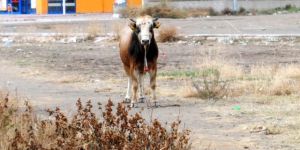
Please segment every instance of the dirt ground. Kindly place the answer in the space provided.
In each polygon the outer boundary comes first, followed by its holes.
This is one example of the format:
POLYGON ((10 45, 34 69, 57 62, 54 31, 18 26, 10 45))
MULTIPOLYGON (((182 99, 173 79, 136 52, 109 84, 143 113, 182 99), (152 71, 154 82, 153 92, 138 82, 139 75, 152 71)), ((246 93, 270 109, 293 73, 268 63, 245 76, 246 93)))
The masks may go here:
MULTIPOLYGON (((1 46, 1 87, 17 93, 23 98, 28 98, 35 105, 37 110, 42 112, 42 110, 48 107, 59 106, 65 108, 67 113, 72 114, 75 102, 79 97, 83 100, 92 99, 95 104, 99 101, 104 103, 110 98, 115 102, 119 102, 123 99, 126 88, 126 78, 119 58, 117 42, 103 42, 97 43, 89 42, 68 44, 54 43, 47 44, 17 43, 7 47, 1 46)), ((179 118, 182 120, 184 128, 192 130, 192 145, 193 149, 297 149, 300 145, 290 140, 288 132, 276 135, 266 135, 262 133, 250 133, 250 127, 257 128, 266 124, 272 124, 276 122, 284 123, 286 120, 280 116, 266 115, 265 113, 261 113, 261 109, 278 111, 278 102, 284 103, 285 97, 278 98, 268 105, 260 103, 257 99, 249 97, 228 98, 228 99, 215 102, 193 98, 183 98, 178 92, 178 88, 187 82, 183 79, 179 79, 165 78, 159 75, 158 80, 158 95, 161 107, 154 109, 145 109, 143 113, 148 118, 152 112, 154 118, 158 117, 161 121, 170 122, 179 118), (232 110, 234 105, 241 105, 241 111, 232 110)), ((300 43, 296 41, 264 43, 251 42, 246 45, 238 43, 232 44, 226 44, 218 42, 208 41, 196 42, 159 43, 160 50, 159 65, 159 74, 178 70, 185 71, 190 71, 196 69, 203 59, 207 58, 208 56, 215 57, 240 65, 247 70, 248 66, 252 64, 272 64, 299 63, 300 51, 300 43)), ((138 110, 146 106, 142 104, 138 110)), ((298 104, 292 106, 299 108, 298 104)), ((299 99, 298 95, 295 99, 299 99)))
MULTIPOLYGON (((251 65, 271 65, 300 64, 300 43, 299 38, 293 38, 286 40, 275 39, 250 41, 246 40, 207 40, 191 38, 170 43, 158 43, 160 51, 158 66, 159 70, 157 82, 158 99, 160 107, 156 108, 148 108, 145 104, 141 104, 133 111, 139 111, 143 109, 143 115, 146 119, 157 118, 163 122, 169 123, 179 118, 182 122, 182 127, 191 130, 191 137, 192 149, 200 150, 209 149, 236 150, 240 149, 265 150, 283 149, 288 150, 300 149, 299 121, 300 106, 299 101, 300 95, 296 94, 289 96, 280 96, 270 97, 266 96, 258 97, 246 95, 231 97, 216 101, 193 98, 185 98, 181 89, 190 81, 189 77, 176 76, 178 72, 192 72, 198 69, 200 64, 208 59, 216 59, 231 63, 242 68, 244 72, 249 72, 251 65), (240 110, 233 109, 234 106, 240 106, 240 110), (173 76, 165 76, 165 74, 176 74, 173 76), (274 134, 268 134, 271 130, 274 134), (273 131, 278 129, 280 132, 273 131)), ((122 101, 125 95, 127 80, 119 58, 117 41, 104 40, 96 42, 90 41, 71 43, 54 42, 44 43, 22 42, 0 43, 0 87, 22 100, 30 100, 39 114, 43 118, 44 109, 57 106, 62 107, 68 115, 72 115, 76 101, 79 97, 84 101, 91 99, 95 105, 99 102, 104 103, 110 98, 116 103, 122 101)), ((2 28, 1 31, 11 31, 13 28, 2 28)), ((193 31, 196 26, 189 28, 189 32, 193 31)), ((149 100, 149 87, 146 92, 149 100)))

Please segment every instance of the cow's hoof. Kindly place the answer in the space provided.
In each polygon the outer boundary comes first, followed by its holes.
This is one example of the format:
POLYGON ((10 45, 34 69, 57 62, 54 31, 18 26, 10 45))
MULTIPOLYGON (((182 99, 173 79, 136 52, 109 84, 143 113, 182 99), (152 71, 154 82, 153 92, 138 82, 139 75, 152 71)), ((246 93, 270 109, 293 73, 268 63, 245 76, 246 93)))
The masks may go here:
POLYGON ((139 99, 139 103, 144 103, 146 99, 145 97, 140 97, 139 99))
POLYGON ((159 103, 156 101, 154 101, 154 103, 153 107, 157 108, 158 106, 159 108, 159 103))
POLYGON ((124 98, 126 99, 122 102, 125 103, 130 103, 131 101, 131 99, 129 98, 124 98))
POLYGON ((129 107, 132 108, 137 108, 137 103, 131 103, 129 107))

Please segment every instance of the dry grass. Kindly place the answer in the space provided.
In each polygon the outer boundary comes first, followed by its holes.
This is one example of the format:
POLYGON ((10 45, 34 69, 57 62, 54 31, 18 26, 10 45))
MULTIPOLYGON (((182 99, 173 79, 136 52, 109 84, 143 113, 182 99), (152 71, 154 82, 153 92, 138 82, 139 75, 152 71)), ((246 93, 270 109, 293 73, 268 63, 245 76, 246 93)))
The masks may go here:
POLYGON ((187 79, 186 84, 182 87, 181 92, 182 97, 198 97, 206 99, 216 97, 214 98, 229 97, 235 97, 247 95, 266 96, 287 96, 296 94, 300 94, 300 66, 292 64, 288 65, 256 65, 250 66, 250 71, 243 70, 242 66, 238 66, 232 63, 225 62, 221 60, 209 60, 209 59, 201 62, 196 68, 198 68, 196 72, 197 76, 191 79, 187 79), (209 93, 213 94, 210 96, 204 96, 209 93))
POLYGON ((147 7, 141 10, 139 14, 142 15, 150 15, 154 17, 165 18, 183 18, 187 17, 187 13, 183 9, 173 8, 166 5, 157 5, 159 6, 147 7))
POLYGON ((231 96, 236 94, 233 93, 237 92, 233 89, 235 81, 235 80, 242 77, 243 75, 242 70, 234 65, 230 63, 220 60, 215 60, 205 59, 195 68, 198 68, 198 72, 199 76, 193 79, 190 82, 186 82, 185 86, 183 86, 181 90, 184 97, 198 97, 204 99, 220 99, 225 98, 231 95, 231 96))
POLYGON ((147 7, 142 9, 134 8, 127 8, 120 10, 121 17, 127 18, 131 18, 142 15, 150 15, 154 17, 165 18, 184 18, 191 17, 210 16, 214 16, 220 14, 211 8, 182 8, 184 9, 174 8, 167 5, 156 5, 158 6, 147 7))
POLYGON ((276 96, 284 95, 288 95, 295 94, 300 90, 299 83, 300 70, 299 66, 297 66, 292 64, 290 65, 284 65, 278 66, 280 65, 266 66, 262 65, 256 66, 252 66, 251 68, 250 76, 247 77, 254 82, 253 89, 255 89, 254 93, 256 94, 269 95, 278 95, 276 96))
POLYGON ((114 40, 117 40, 117 42, 120 38, 121 31, 124 26, 124 24, 122 23, 117 23, 113 24, 113 32, 114 36, 113 34, 114 40))
POLYGON ((52 25, 50 26, 51 30, 52 30, 57 33, 63 34, 67 34, 72 33, 72 30, 74 29, 69 28, 68 25, 62 24, 54 24, 56 25, 52 25))
POLYGON ((178 40, 178 31, 176 27, 172 26, 162 26, 162 28, 161 26, 159 30, 158 41, 161 42, 173 42, 177 40, 178 40))
POLYGON ((86 28, 86 31, 87 35, 86 40, 92 41, 95 40, 96 37, 100 35, 100 34, 104 32, 103 29, 103 27, 98 24, 94 23, 90 23, 86 28))
POLYGON ((71 76, 63 76, 56 80, 58 81, 55 82, 67 84, 70 83, 76 83, 85 81, 86 80, 82 77, 74 75, 75 76, 69 75, 71 76))
POLYGON ((213 8, 189 8, 191 9, 187 9, 185 10, 187 14, 187 17, 194 17, 209 16, 215 16, 219 14, 220 13, 216 12, 213 8))
POLYGON ((3 149, 59 149, 172 149, 176 150, 187 149, 189 148, 189 130, 180 131, 179 128, 180 121, 173 122, 169 128, 165 128, 157 119, 151 120, 151 123, 147 123, 140 113, 130 115, 130 110, 120 103, 118 103, 116 108, 110 99, 103 109, 100 103, 98 105, 102 118, 97 118, 95 112, 92 111, 92 105, 90 100, 84 106, 79 99, 76 104, 77 108, 77 113, 71 118, 67 118, 66 116, 60 108, 53 110, 48 109, 49 118, 44 120, 38 119, 31 105, 27 101, 25 104, 25 108, 20 108, 16 105, 11 105, 8 96, 3 96, 0 102, 0 118, 1 122, 0 127, 0 132, 2 135, 0 138, 0 148, 3 149))
POLYGON ((123 9, 121 9, 119 13, 120 13, 121 17, 126 18, 133 18, 139 16, 140 14, 141 9, 135 8, 131 8, 127 7, 123 9))

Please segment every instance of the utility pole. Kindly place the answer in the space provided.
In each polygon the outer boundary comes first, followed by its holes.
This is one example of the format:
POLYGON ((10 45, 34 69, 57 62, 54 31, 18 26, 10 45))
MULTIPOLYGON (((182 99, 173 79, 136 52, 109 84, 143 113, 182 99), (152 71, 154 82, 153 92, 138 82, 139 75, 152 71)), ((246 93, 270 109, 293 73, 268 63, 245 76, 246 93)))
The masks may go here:
POLYGON ((233 0, 233 12, 236 13, 238 8, 237 0, 233 0))
POLYGON ((63 1, 62 5, 63 9, 63 15, 67 14, 66 13, 66 0, 61 0, 63 1))

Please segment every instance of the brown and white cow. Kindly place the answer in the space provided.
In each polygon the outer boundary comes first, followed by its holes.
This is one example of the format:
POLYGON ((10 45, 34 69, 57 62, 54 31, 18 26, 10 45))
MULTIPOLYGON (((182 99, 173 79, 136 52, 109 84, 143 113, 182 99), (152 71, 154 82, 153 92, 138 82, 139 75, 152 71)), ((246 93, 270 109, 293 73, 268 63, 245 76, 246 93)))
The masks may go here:
POLYGON ((158 47, 154 37, 153 28, 159 28, 160 24, 157 20, 159 18, 153 18, 147 15, 146 16, 142 16, 135 19, 130 19, 131 21, 128 27, 123 30, 120 35, 120 44, 119 42, 120 50, 120 55, 125 71, 128 76, 128 84, 127 91, 125 99, 126 102, 131 102, 131 107, 134 107, 137 102, 137 91, 139 88, 139 99, 142 103, 145 99, 144 94, 144 88, 143 84, 144 75, 149 71, 150 79, 150 84, 152 91, 152 98, 156 105, 156 96, 155 91, 156 85, 157 63, 158 53, 159 55, 158 47), (133 100, 131 100, 131 89, 133 89, 133 100))

